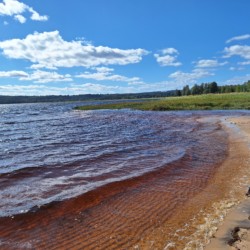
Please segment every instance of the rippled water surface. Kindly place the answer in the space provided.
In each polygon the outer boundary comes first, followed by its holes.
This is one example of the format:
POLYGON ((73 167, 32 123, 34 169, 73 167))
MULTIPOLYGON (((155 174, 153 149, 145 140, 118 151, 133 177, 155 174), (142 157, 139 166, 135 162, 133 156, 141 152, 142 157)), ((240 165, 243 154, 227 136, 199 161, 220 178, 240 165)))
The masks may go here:
POLYGON ((223 131, 219 131, 218 125, 214 122, 204 125, 197 121, 199 115, 191 112, 146 112, 126 110, 103 111, 76 111, 72 109, 77 104, 22 104, 20 105, 0 105, 0 216, 22 213, 35 206, 39 206, 57 200, 61 200, 77 196, 109 183, 143 175, 161 168, 167 168, 169 163, 189 157, 191 161, 187 175, 194 173, 195 169, 201 167, 197 160, 202 159, 203 164, 212 164, 221 158, 225 153, 225 142, 218 137, 225 138, 223 131), (209 136, 217 130, 217 140, 209 136), (204 158, 205 155, 210 157, 204 158))

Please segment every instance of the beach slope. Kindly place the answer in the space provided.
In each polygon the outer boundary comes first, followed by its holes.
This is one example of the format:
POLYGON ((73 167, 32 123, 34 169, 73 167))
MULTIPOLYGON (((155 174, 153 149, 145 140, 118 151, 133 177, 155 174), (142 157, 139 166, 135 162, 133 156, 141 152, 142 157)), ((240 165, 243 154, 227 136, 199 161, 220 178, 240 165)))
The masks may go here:
MULTIPOLYGON (((246 195, 241 202, 228 213, 223 222, 219 227, 218 231, 214 235, 209 245, 204 249, 209 250, 214 250, 218 249, 222 250, 233 249, 250 249, 250 198, 246 195)), ((228 119, 227 123, 232 126, 238 136, 242 138, 249 150, 250 147, 250 117, 237 117, 228 119)), ((247 193, 247 188, 244 184, 242 188, 242 193, 247 193)), ((249 159, 244 159, 249 163, 248 166, 250 166, 249 159)), ((242 180, 248 176, 242 176, 242 180)), ((250 180, 248 180, 249 184, 250 186, 250 180)), ((234 185, 234 183, 231 184, 234 185)))

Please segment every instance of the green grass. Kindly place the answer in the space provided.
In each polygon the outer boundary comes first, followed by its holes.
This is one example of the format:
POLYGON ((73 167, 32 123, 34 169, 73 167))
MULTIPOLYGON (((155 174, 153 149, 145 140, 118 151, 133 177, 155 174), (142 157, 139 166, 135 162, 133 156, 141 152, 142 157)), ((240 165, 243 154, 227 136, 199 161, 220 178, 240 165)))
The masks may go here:
POLYGON ((127 102, 115 104, 107 104, 75 107, 80 110, 87 110, 110 109, 129 109, 146 110, 157 111, 180 110, 212 110, 235 109, 246 109, 250 110, 250 93, 231 93, 227 94, 213 94, 190 96, 174 97, 170 97, 159 100, 151 100, 140 102, 127 102))

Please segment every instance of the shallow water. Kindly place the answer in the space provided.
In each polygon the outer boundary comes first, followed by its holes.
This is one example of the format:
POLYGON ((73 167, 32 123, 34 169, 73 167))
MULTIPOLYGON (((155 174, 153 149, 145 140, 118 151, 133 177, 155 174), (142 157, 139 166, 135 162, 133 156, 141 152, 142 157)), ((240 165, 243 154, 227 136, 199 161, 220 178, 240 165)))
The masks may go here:
MULTIPOLYGON (((207 164, 212 165, 225 156, 225 140, 220 140, 215 146, 210 135, 218 129, 218 125, 212 122, 203 127, 196 119, 198 117, 190 112, 166 113, 132 111, 128 110, 118 111, 95 111, 81 112, 72 110, 73 104, 23 104, 21 105, 0 105, 0 201, 0 216, 6 216, 25 212, 35 206, 40 206, 56 200, 62 200, 77 196, 109 183, 124 180, 163 168, 167 168, 169 163, 188 157, 192 157, 192 164, 187 167, 187 175, 195 173, 195 169, 207 164), (204 158, 205 154, 213 156, 204 158)), ((223 130, 218 135, 224 137, 223 130)))
POLYGON ((172 242, 166 242, 168 235, 177 234, 179 243, 185 234, 180 232, 186 227, 181 223, 185 222, 188 216, 200 211, 200 208, 209 197, 200 198, 195 204, 186 207, 185 212, 181 209, 190 199, 201 192, 212 177, 216 169, 227 156, 228 142, 227 134, 220 126, 217 116, 240 114, 244 115, 250 113, 237 111, 195 112, 146 112, 126 110, 114 111, 103 110, 99 111, 73 111, 73 107, 80 104, 24 104, 20 105, 0 105, 0 217, 0 244, 3 249, 22 248, 51 249, 140 249, 162 249, 162 246, 171 246, 172 242), (207 117, 202 123, 199 117, 207 117))

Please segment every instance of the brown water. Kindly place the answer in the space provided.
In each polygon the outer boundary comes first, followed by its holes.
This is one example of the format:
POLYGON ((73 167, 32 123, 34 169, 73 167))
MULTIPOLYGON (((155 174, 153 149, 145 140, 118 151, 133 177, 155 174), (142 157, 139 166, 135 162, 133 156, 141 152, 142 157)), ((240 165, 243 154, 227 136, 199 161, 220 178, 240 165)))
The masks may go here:
POLYGON ((178 229, 184 228, 187 216, 200 210, 200 205, 187 207, 188 201, 203 190, 219 165, 223 162, 227 154, 227 135, 221 128, 217 120, 213 118, 205 123, 196 120, 202 115, 209 116, 211 113, 193 112, 144 112, 124 110, 120 111, 106 111, 84 112, 72 111, 73 104, 31 104, 27 105, 0 105, 1 122, 0 131, 0 217, 0 241, 1 249, 145 249, 163 249, 171 240, 178 229))

